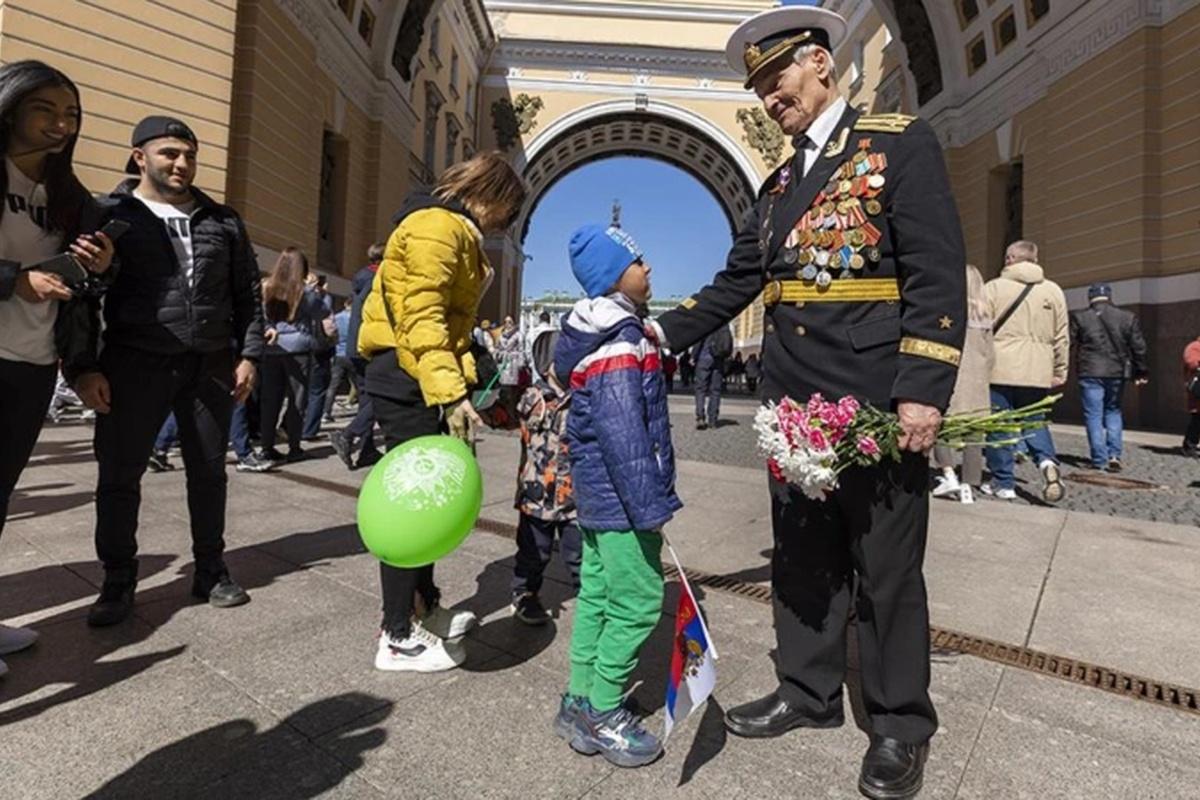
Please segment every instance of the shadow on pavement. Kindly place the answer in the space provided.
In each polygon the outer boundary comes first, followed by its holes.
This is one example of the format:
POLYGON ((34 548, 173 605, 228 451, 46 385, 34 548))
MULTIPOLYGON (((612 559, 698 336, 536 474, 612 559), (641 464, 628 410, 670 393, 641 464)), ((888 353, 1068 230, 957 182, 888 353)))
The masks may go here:
MULTIPOLYGON (((63 569, 75 575, 85 575, 92 571, 98 572, 100 568, 96 561, 87 561, 43 566, 30 570, 0 576, 0 619, 16 617, 37 612, 45 608, 72 602, 98 594, 98 587, 81 580, 63 580, 63 569)), ((144 579, 163 571, 175 558, 155 553, 139 556, 140 568, 144 579)), ((41 626, 49 621, 39 621, 36 625, 41 626)))
POLYGON ((270 729, 260 731, 251 719, 233 720, 216 725, 155 750, 87 796, 89 800, 136 798, 196 797, 209 796, 313 798, 334 788, 363 765, 363 754, 384 744, 388 733, 379 723, 392 711, 393 703, 359 693, 349 693, 320 700, 300 709, 270 729), (361 709, 368 704, 377 710, 340 730, 330 749, 337 751, 338 757, 313 758, 312 745, 299 731, 312 729, 301 718, 343 717, 346 709, 361 709))
MULTIPOLYGON (((109 658, 118 651, 148 640, 158 627, 138 611, 151 606, 158 626, 167 623, 181 608, 198 603, 190 594, 194 566, 187 564, 173 581, 137 592, 133 616, 115 627, 99 629, 88 628, 76 608, 35 623, 42 640, 31 650, 8 657, 11 671, 0 684, 0 703, 10 706, 0 713, 0 726, 28 719, 51 708, 99 692, 184 652, 185 645, 117 660, 109 658), (57 685, 66 685, 47 697, 44 690, 57 685), (37 698, 13 707, 12 701, 25 697, 37 698)), ((329 559, 341 558, 364 552, 355 525, 343 525, 309 532, 295 533, 270 541, 226 551, 225 557, 235 578, 249 592, 268 586, 278 578, 327 563, 329 559), (270 568, 239 569, 240 556, 258 552, 255 565, 270 564, 270 568)), ((149 558, 143 558, 141 563, 156 564, 149 558)), ((213 609, 211 613, 222 614, 231 612, 213 609)), ((168 562, 157 562, 159 571, 168 562)), ((20 578, 6 575, 5 580, 20 578)))

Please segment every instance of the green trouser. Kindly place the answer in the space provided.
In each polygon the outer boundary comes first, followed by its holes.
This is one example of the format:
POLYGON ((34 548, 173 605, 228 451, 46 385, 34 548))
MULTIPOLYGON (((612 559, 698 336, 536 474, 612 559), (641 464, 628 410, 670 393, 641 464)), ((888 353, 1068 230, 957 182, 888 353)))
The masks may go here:
POLYGON ((571 668, 568 690, 571 694, 588 698, 593 708, 599 711, 610 711, 620 704, 626 683, 637 664, 639 651, 659 621, 663 601, 662 536, 660 532, 620 531, 593 531, 584 529, 582 566, 570 650, 571 668))

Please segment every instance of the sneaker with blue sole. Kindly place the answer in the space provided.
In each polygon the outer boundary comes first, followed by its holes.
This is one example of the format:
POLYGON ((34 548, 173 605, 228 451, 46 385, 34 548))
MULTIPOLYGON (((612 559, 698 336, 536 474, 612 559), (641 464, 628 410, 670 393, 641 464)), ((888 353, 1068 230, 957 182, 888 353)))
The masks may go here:
POLYGON ((568 742, 572 739, 576 720, 587 702, 586 698, 568 693, 563 693, 561 700, 559 710, 554 720, 553 727, 556 735, 568 742))
POLYGON ((597 712, 588 703, 577 716, 570 745, 576 751, 585 755, 601 754, 609 763, 619 767, 632 768, 644 766, 654 762, 662 755, 663 749, 659 740, 644 728, 639 719, 628 709, 622 706, 607 712, 597 712))

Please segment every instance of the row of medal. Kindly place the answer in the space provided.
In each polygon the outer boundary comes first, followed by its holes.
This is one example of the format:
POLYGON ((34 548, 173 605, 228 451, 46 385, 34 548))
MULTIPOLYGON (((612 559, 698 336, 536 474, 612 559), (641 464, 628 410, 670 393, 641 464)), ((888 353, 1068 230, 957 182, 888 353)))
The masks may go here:
POLYGON ((868 152, 869 140, 864 140, 854 157, 842 164, 822 191, 818 193, 807 214, 801 217, 786 239, 783 254, 784 263, 801 266, 797 276, 804 281, 813 281, 822 288, 830 286, 835 271, 841 279, 849 278, 866 267, 867 262, 878 263, 881 259, 881 252, 877 246, 883 234, 868 219, 883 213, 882 205, 877 198, 887 183, 883 171, 887 166, 886 154, 868 152))

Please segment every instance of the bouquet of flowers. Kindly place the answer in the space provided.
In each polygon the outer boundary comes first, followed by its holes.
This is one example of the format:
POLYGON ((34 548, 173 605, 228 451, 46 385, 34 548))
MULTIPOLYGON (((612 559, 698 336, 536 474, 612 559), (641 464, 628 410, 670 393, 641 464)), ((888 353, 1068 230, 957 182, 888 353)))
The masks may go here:
MULTIPOLYGON (((821 394, 814 394, 805 405, 786 397, 777 403, 769 402, 756 412, 754 427, 758 435, 758 445, 773 478, 800 488, 810 499, 821 500, 837 486, 840 473, 851 466, 875 464, 885 458, 900 460, 899 439, 902 433, 898 417, 846 396, 836 402, 826 401, 821 394)), ((1022 438, 1023 430, 1045 426, 1045 415, 1061 395, 1054 395, 1026 407, 995 412, 972 412, 945 417, 937 436, 937 443, 956 448, 987 442, 991 445, 1014 444, 1022 438)))

